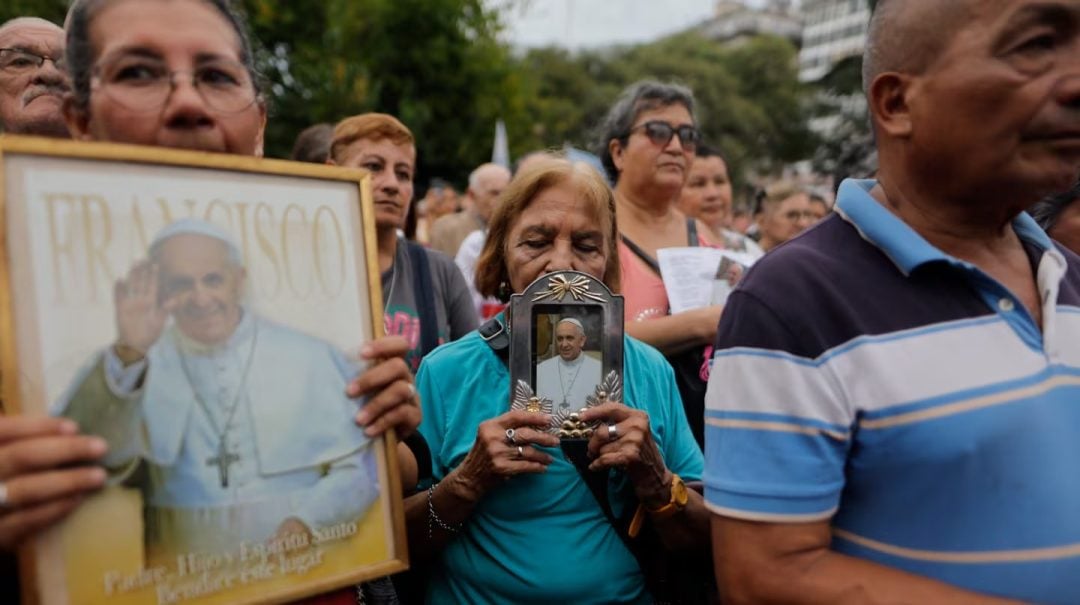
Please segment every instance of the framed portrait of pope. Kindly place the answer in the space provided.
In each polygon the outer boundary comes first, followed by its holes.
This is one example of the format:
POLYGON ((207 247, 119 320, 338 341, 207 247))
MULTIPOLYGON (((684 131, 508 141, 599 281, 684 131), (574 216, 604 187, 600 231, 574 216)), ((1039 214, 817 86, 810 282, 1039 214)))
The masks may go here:
POLYGON ((65 417, 107 442, 107 487, 87 500, 70 518, 35 541, 22 556, 24 591, 43 604, 151 605, 286 602, 406 568, 403 512, 393 437, 369 439, 353 419, 364 402, 346 397, 346 385, 362 370, 358 350, 383 332, 369 178, 363 170, 165 149, 0 136, 0 230, 0 325, 4 412, 65 417))
POLYGON ((577 416, 585 409, 611 401, 621 401, 623 366, 623 297, 612 292, 604 283, 585 273, 567 270, 541 275, 522 292, 511 297, 509 317, 511 323, 508 365, 511 381, 509 409, 549 414, 552 418, 549 432, 560 437, 565 451, 569 441, 577 442, 575 452, 587 441, 593 427, 584 425, 577 416))

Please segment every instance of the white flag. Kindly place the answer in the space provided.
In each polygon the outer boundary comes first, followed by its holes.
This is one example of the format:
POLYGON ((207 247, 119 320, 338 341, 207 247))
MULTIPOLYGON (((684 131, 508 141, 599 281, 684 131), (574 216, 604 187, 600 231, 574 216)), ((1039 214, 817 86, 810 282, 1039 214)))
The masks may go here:
POLYGON ((505 168, 510 169, 510 157, 508 145, 508 139, 505 124, 500 118, 496 124, 493 150, 491 162, 505 168))

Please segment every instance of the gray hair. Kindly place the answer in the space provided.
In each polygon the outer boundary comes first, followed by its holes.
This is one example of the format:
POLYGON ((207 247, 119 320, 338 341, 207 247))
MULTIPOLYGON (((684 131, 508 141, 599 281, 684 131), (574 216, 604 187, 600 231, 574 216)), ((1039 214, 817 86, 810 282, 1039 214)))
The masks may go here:
POLYGON ((885 2, 878 0, 873 8, 867 28, 866 40, 863 52, 861 71, 862 88, 865 94, 869 95, 871 85, 876 77, 882 72, 885 61, 883 45, 884 30, 886 29, 886 10, 883 6, 885 2))
POLYGON ((34 24, 52 26, 58 30, 63 31, 60 27, 51 21, 42 18, 30 16, 21 16, 19 17, 15 17, 0 24, 0 33, 3 33, 7 29, 21 25, 29 25, 34 24))
POLYGON ((484 172, 496 169, 502 169, 509 173, 509 170, 498 164, 488 162, 480 165, 471 172, 468 178, 468 188, 475 190, 480 186, 480 179, 484 172))
POLYGON ((1044 198, 1030 207, 1028 211, 1043 230, 1049 232, 1055 225, 1063 211, 1072 204, 1080 200, 1080 180, 1069 190, 1062 193, 1044 198))
POLYGON ((864 92, 868 95, 873 81, 881 74, 887 72, 899 72, 913 74, 923 74, 955 37, 956 31, 970 21, 970 2, 931 0, 916 3, 912 0, 877 0, 869 21, 863 55, 862 78, 864 92))
MULTIPOLYGON (((74 0, 65 19, 66 39, 65 57, 71 81, 73 99, 76 109, 85 112, 89 106, 91 87, 91 74, 95 59, 89 33, 91 22, 109 0, 74 0)), ((246 69, 259 97, 259 103, 263 102, 261 92, 261 78, 255 68, 251 42, 244 17, 235 8, 231 0, 202 0, 217 10, 237 35, 240 54, 240 61, 246 69)))
POLYGON ((601 123, 597 140, 596 149, 606 173, 612 183, 617 183, 619 176, 619 172, 614 163, 610 149, 610 142, 617 139, 622 146, 626 144, 635 121, 644 112, 681 103, 688 110, 695 125, 698 121, 694 115, 695 101, 692 90, 679 84, 658 82, 651 80, 642 80, 631 85, 622 92, 601 123))

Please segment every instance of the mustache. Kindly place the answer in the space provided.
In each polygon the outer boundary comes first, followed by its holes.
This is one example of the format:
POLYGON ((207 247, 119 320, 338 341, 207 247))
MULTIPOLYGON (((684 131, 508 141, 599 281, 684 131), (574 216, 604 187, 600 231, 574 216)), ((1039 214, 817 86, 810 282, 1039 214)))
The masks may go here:
POLYGON ((69 90, 66 84, 58 82, 56 83, 49 83, 34 85, 25 92, 23 96, 23 105, 27 104, 40 96, 51 95, 59 97, 63 97, 69 90))

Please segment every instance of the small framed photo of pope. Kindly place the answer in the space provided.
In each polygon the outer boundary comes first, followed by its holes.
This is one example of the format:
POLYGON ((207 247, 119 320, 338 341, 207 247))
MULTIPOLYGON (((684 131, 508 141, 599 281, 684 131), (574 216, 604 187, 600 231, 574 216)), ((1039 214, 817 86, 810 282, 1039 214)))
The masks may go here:
POLYGON ((565 442, 586 440, 592 430, 577 418, 582 410, 609 402, 621 402, 623 365, 623 299, 600 281, 582 272, 566 270, 542 275, 522 292, 511 297, 509 312, 511 326, 508 364, 511 378, 510 409, 549 414, 551 418, 550 432, 565 442))
POLYGON ((534 312, 535 317, 534 382, 537 396, 552 402, 554 411, 578 411, 586 407, 588 397, 592 396, 603 377, 602 327, 603 317, 600 307, 577 305, 564 305, 557 307, 537 307, 534 312))
POLYGON ((173 150, 2 136, 0 140, 0 229, 0 335, 2 342, 2 391, 5 413, 65 417, 106 442, 107 486, 83 502, 68 519, 32 542, 23 555, 23 592, 43 604, 157 605, 287 602, 406 569, 404 520, 393 436, 369 438, 354 420, 364 401, 347 397, 346 386, 363 368, 358 351, 383 332, 369 177, 363 170, 173 150))

